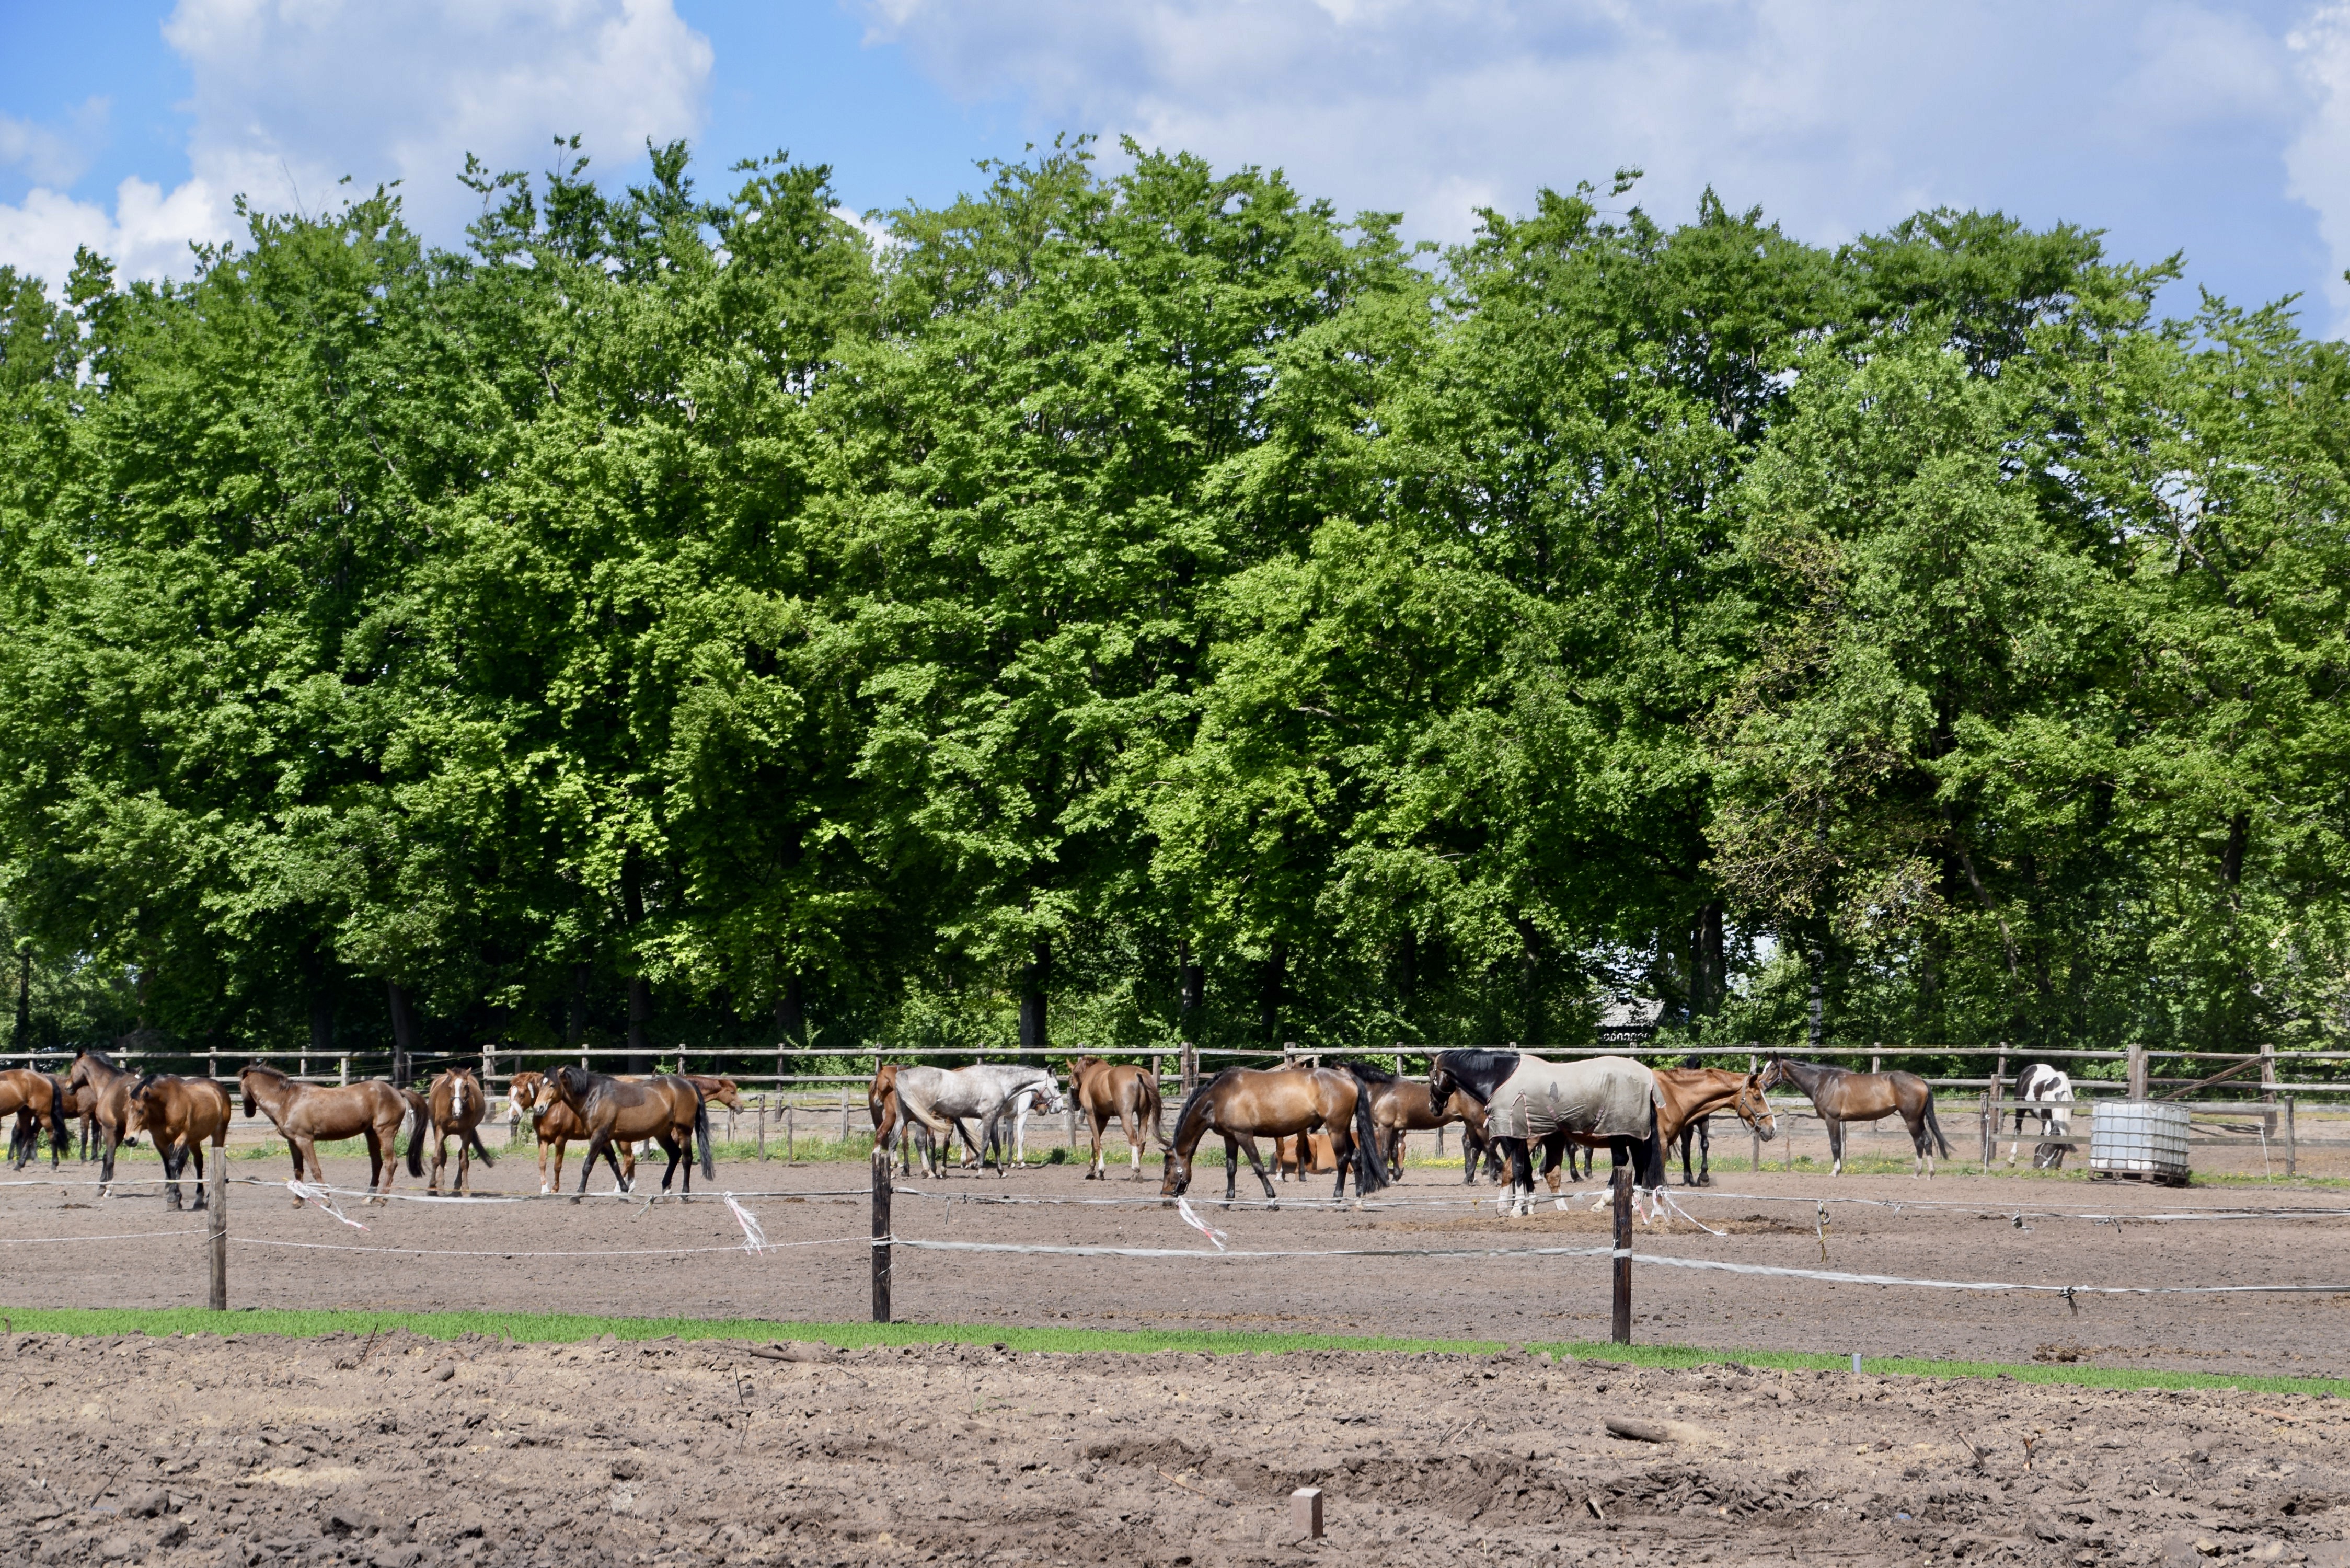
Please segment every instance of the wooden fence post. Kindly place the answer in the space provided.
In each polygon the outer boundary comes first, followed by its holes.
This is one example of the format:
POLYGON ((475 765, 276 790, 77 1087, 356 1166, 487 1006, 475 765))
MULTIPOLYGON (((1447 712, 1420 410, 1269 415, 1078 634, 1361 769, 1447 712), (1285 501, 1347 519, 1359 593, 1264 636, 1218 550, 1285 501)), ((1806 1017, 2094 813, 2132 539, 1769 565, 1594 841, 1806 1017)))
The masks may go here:
POLYGON ((785 1118, 786 1139, 786 1166, 795 1163, 795 1106, 787 1100, 785 1109, 785 1118))
POLYGON ((208 1304, 213 1311, 227 1311, 227 1150, 224 1143, 214 1149, 208 1184, 210 1188, 209 1285, 208 1304))
POLYGON ((850 1129, 849 1116, 849 1097, 847 1089, 844 1086, 840 1092, 840 1141, 844 1148, 848 1141, 850 1129))
POLYGON ((767 1159, 766 1133, 768 1096, 763 1094, 759 1097, 757 1103, 756 1147, 756 1157, 762 1163, 767 1159))
POLYGON ((1629 1345, 1631 1338, 1631 1202, 1630 1167, 1622 1167, 1613 1172, 1613 1321, 1612 1336, 1614 1343, 1629 1345))
POLYGON ((2146 1049, 2142 1044, 2134 1044, 2127 1047, 2126 1064, 2126 1093, 2129 1099, 2142 1102, 2149 1097, 2148 1072, 2146 1049))
POLYGON ((338 1085, 347 1086, 349 1083, 350 1057, 347 1054, 338 1058, 338 1085))
POLYGON ((1994 1148, 1994 1141, 1991 1116, 1991 1096, 1987 1089, 1981 1096, 1979 1113, 1981 1139, 1981 1172, 1987 1175, 1991 1164, 1994 1148))
POLYGON ((1986 1173, 1996 1155, 1996 1143, 2007 1076, 2007 1042, 2002 1041, 1996 1058, 1992 1080, 1988 1091, 1991 1112, 1988 1124, 1984 1165, 1986 1173))
POLYGON ((2273 1042, 2264 1042, 2260 1048, 2261 1062, 2260 1074, 2262 1086, 2261 1097, 2264 1106, 2263 1119, 2265 1136, 2273 1138, 2278 1131, 2276 1081, 2276 1061, 2273 1042))
POLYGON ((891 1321, 891 1196, 893 1175, 889 1151, 877 1143, 870 1158, 872 1184, 871 1224, 871 1316, 874 1323, 887 1324, 891 1321))
MULTIPOLYGON (((1751 1148, 1750 1171, 1759 1174, 1761 1168, 1760 1162, 1762 1139, 1758 1129, 1750 1127, 1751 1148)), ((1749 1075, 1759 1071, 1759 1054, 1752 1048, 1759 1043, 1750 1042, 1749 1061, 1749 1075)))
POLYGON ((2295 1128, 2295 1096, 2289 1094, 2284 1096, 2284 1123, 2288 1179, 2297 1175, 2297 1143, 2295 1128))

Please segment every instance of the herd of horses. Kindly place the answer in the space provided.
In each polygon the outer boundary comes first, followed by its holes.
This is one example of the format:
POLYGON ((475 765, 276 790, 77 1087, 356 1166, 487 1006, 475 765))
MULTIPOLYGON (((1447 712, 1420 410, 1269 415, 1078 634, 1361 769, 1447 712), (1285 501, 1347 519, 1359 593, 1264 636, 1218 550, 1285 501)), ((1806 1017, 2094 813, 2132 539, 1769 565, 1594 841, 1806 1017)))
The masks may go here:
MULTIPOLYGON (((1235 1200, 1242 1158, 1276 1201, 1257 1139, 1271 1138, 1278 1174, 1335 1171, 1334 1200, 1343 1199, 1350 1175, 1359 1199, 1392 1183, 1409 1132, 1461 1126, 1464 1182, 1485 1171, 1508 1182, 1499 1204, 1522 1215, 1532 1208, 1536 1152, 1553 1198, 1600 1147, 1640 1189, 1664 1187, 1666 1152, 1679 1143, 1685 1184, 1707 1185, 1710 1168, 1690 1174, 1690 1143, 1715 1113, 1734 1114, 1765 1141, 1776 1136, 1766 1092, 1785 1085, 1804 1093, 1828 1129, 1834 1173, 1841 1174, 1847 1124, 1900 1116, 1924 1176, 1950 1153, 1924 1080, 1906 1072, 1861 1072, 1772 1055, 1754 1071, 1651 1067, 1620 1055, 1552 1061, 1514 1049, 1437 1052, 1426 1079, 1410 1079, 1365 1062, 1223 1070, 1190 1091, 1169 1134, 1154 1074, 1088 1055, 1066 1060, 1066 1083, 1046 1067, 989 1063, 958 1069, 884 1064, 867 1093, 877 1147, 894 1147, 901 1169, 940 1176, 960 1137, 966 1164, 1002 1173, 1024 1161, 1025 1118, 1033 1110, 1081 1112, 1092 1138, 1087 1179, 1106 1179, 1107 1127, 1121 1125, 1137 1181, 1149 1142, 1162 1149, 1161 1196, 1173 1200, 1189 1191, 1196 1151, 1212 1135, 1223 1142, 1227 1203, 1235 1200)), ((81 1122, 81 1158, 99 1158, 101 1196, 114 1183, 117 1150, 144 1132, 162 1159, 166 1204, 180 1209, 183 1174, 193 1162, 196 1209, 204 1208, 204 1146, 222 1158, 234 1102, 273 1122, 293 1156, 297 1207, 304 1182, 326 1185, 317 1143, 360 1137, 370 1155, 369 1201, 389 1200, 404 1125, 409 1174, 424 1178, 423 1149, 432 1150, 428 1192, 442 1191, 452 1140, 458 1155, 452 1191, 470 1194, 472 1158, 495 1164, 479 1134, 491 1097, 469 1067, 450 1066, 421 1091, 381 1080, 321 1086, 256 1063, 241 1071, 235 1092, 211 1079, 130 1070, 91 1050, 60 1075, 23 1067, 0 1071, 0 1117, 15 1116, 10 1155, 21 1171, 47 1131, 54 1169, 81 1122)), ((690 1194, 694 1163, 714 1179, 709 1106, 741 1107, 733 1080, 702 1075, 614 1076, 567 1065, 513 1076, 509 1106, 533 1122, 543 1195, 560 1192, 567 1146, 586 1145, 576 1202, 600 1159, 623 1193, 634 1189, 636 1147, 650 1140, 668 1156, 660 1190, 668 1192, 681 1166, 690 1194)), ((2028 1117, 2040 1121, 2037 1167, 2062 1165, 2073 1089, 2063 1073, 2034 1064, 2018 1077, 2017 1140, 2028 1117)))

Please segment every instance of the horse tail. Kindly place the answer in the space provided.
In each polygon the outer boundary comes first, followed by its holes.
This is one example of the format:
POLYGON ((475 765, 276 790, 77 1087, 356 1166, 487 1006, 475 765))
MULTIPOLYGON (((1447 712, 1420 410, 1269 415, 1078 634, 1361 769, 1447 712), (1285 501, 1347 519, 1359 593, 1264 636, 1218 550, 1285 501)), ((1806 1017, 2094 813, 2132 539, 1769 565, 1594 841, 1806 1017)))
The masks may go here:
POLYGON ((422 1153, 426 1138, 430 1135, 432 1124, 429 1103, 421 1094, 412 1089, 398 1089, 415 1118, 413 1130, 409 1141, 406 1157, 409 1172, 412 1178, 423 1176, 422 1153))
POLYGON ((1953 1158, 1952 1150, 1939 1123, 1935 1109, 1931 1088, 1926 1090, 1923 1121, 1939 1147, 1939 1158, 1946 1159, 1953 1158))
POLYGON ((1375 1192, 1390 1184, 1391 1179, 1378 1151, 1378 1130, 1371 1114, 1371 1089, 1374 1080, 1366 1078, 1354 1063, 1347 1065, 1356 1084, 1357 1098, 1354 1117, 1357 1198, 1375 1192))
POLYGON ((482 1139, 476 1124, 466 1130, 466 1137, 475 1155, 488 1167, 494 1168, 494 1158, 482 1139))
POLYGON ((67 1093, 60 1080, 54 1075, 43 1075, 50 1088, 49 1120, 53 1151, 70 1148, 71 1144, 70 1124, 65 1109, 67 1093))
POLYGON ((1137 1107, 1138 1118, 1159 1145, 1162 1152, 1169 1147, 1168 1137, 1163 1125, 1163 1101, 1157 1085, 1151 1076, 1146 1074, 1138 1080, 1139 1090, 1137 1107))
POLYGON ((1649 1130, 1647 1141, 1647 1157, 1640 1184, 1655 1190, 1663 1189, 1666 1184, 1664 1148, 1657 1097, 1652 1095, 1649 1106, 1649 1130))
POLYGON ((696 1096, 696 1107, 694 1120, 694 1132, 699 1147, 700 1161, 706 1179, 715 1180, 714 1158, 712 1145, 707 1100, 699 1086, 689 1083, 696 1096))

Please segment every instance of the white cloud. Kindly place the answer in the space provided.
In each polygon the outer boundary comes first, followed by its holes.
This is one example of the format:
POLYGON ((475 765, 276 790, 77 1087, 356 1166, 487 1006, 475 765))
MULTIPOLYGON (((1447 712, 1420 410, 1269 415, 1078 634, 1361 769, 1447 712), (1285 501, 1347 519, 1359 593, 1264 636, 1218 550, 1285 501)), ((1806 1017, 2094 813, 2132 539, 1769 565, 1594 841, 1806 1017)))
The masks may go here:
POLYGON ((55 257, 85 242, 116 254, 129 275, 187 272, 186 240, 223 238, 237 228, 229 203, 240 192, 262 209, 319 211, 338 202, 342 175, 364 189, 398 180, 410 221, 441 241, 455 241, 478 202, 454 178, 469 151, 496 168, 545 169, 552 161, 551 138, 578 131, 599 165, 609 170, 640 155, 644 142, 693 134, 701 126, 712 60, 709 42, 678 17, 672 0, 428 0, 395 6, 358 0, 180 0, 163 32, 192 75, 190 178, 166 195, 134 179, 117 191, 114 211, 60 193, 68 182, 55 178, 14 206, 0 203, 0 258, 58 279, 55 257), (167 245, 160 230, 181 227, 167 245))
POLYGON ((1283 166, 1308 192, 1331 195, 1342 208, 1404 206, 1411 232, 1453 240, 1470 233, 1475 202, 1524 210, 1537 186, 1604 180, 1620 163, 1648 170, 1638 198, 1660 215, 1684 214, 1708 182, 1733 207, 1759 202, 1805 237, 1829 241, 1882 226, 1924 205, 1993 206, 2103 225, 2119 196, 2162 182, 2178 134, 2282 139, 2305 107, 2281 37, 2230 0, 2147 7, 2141 0, 1948 0, 1940 5, 1854 5, 1844 0, 1150 0, 1125 6, 1084 0, 865 0, 869 41, 895 43, 958 98, 1019 101, 1036 130, 1086 130, 1233 161, 1283 166))
POLYGON ((2333 275, 2324 281, 2324 293, 2339 327, 2350 323, 2350 290, 2339 275, 2350 263, 2350 5, 2336 3, 2322 6, 2288 39, 2317 107, 2286 154, 2290 194, 2317 213, 2320 233, 2330 255, 2333 275))
POLYGON ((63 127, 42 125, 0 113, 0 168, 19 168, 37 184, 68 187, 88 168, 93 148, 103 139, 109 110, 108 99, 95 96, 72 110, 63 127))

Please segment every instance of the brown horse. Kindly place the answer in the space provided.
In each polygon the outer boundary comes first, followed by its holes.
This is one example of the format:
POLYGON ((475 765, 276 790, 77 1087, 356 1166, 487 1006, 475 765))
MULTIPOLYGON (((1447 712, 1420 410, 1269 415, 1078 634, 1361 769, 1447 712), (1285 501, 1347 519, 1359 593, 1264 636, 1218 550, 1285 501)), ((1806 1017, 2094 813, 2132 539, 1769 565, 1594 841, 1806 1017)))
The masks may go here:
POLYGON ((48 1074, 58 1088, 63 1113, 69 1121, 78 1121, 79 1125, 79 1160, 86 1164, 92 1157, 96 1122, 97 1094, 89 1088, 75 1089, 67 1074, 48 1074))
POLYGON ((494 1159, 479 1137, 478 1127, 488 1112, 488 1098, 471 1068, 450 1067, 432 1079, 426 1099, 429 1111, 432 1156, 428 1192, 439 1193, 447 1166, 447 1140, 453 1136, 458 1141, 458 1193, 470 1195, 470 1159, 477 1153, 486 1166, 494 1167, 494 1159))
POLYGON ((1358 1199, 1386 1186, 1389 1179, 1378 1154, 1377 1128, 1371 1121, 1368 1087, 1350 1073, 1328 1068, 1261 1070, 1233 1067, 1198 1087, 1186 1098, 1164 1160, 1161 1192, 1169 1199, 1182 1195, 1190 1186, 1193 1156, 1203 1137, 1211 1130, 1221 1135, 1225 1145, 1228 1205, 1235 1199, 1239 1152, 1244 1150, 1269 1202, 1275 1200, 1274 1189, 1259 1156, 1255 1135, 1286 1136, 1325 1128, 1330 1133, 1337 1171, 1333 1201, 1343 1197, 1349 1167, 1355 1170, 1358 1199))
POLYGON ((729 1078, 689 1074, 681 1075, 698 1088, 708 1104, 738 1112, 742 1109, 739 1087, 733 1079, 729 1078))
POLYGON ((59 1078, 27 1067, 0 1071, 0 1116, 16 1115, 16 1124, 11 1139, 14 1168, 20 1170, 37 1156, 40 1129, 46 1126, 50 1131, 52 1169, 57 1168, 62 1152, 71 1147, 72 1133, 65 1105, 68 1096, 59 1078))
POLYGON ((684 1192, 690 1196, 693 1152, 698 1140, 700 1160, 706 1177, 714 1179, 714 1162, 710 1141, 707 1106, 700 1090, 689 1080, 671 1075, 638 1084, 565 1064, 547 1076, 546 1085, 557 1101, 573 1112, 588 1132, 588 1145, 576 1202, 583 1197, 596 1161, 601 1156, 608 1164, 620 1191, 631 1190, 633 1174, 624 1176, 613 1147, 616 1140, 652 1138, 669 1156, 660 1188, 667 1192, 681 1161, 685 1164, 684 1192))
POLYGON ((88 1096, 88 1116, 96 1123, 101 1141, 99 1196, 105 1196, 112 1180, 117 1149, 138 1132, 138 1110, 130 1093, 140 1075, 117 1065, 104 1053, 87 1051, 77 1056, 68 1081, 69 1089, 88 1096))
POLYGON ((1901 1116, 1911 1138, 1918 1163, 1913 1174, 1931 1179, 1935 1145, 1944 1158, 1951 1158, 1951 1150, 1936 1117, 1930 1090, 1922 1078, 1906 1072, 1859 1073, 1830 1065, 1793 1061, 1773 1054, 1760 1074, 1760 1086, 1763 1089, 1792 1082, 1809 1097, 1827 1127, 1833 1161, 1831 1175, 1839 1175, 1844 1156, 1844 1124, 1850 1121, 1877 1120, 1896 1113, 1901 1116))
MULTIPOLYGON (((1731 1110, 1766 1143, 1775 1138, 1775 1121, 1764 1097, 1759 1073, 1742 1073, 1723 1069, 1655 1069, 1659 1091, 1659 1126, 1662 1140, 1669 1148, 1690 1126, 1724 1106, 1731 1110)), ((1685 1185, 1710 1185, 1710 1180, 1691 1182, 1689 1178, 1687 1145, 1683 1147, 1685 1185)))
POLYGON ((1305 1176, 1330 1172, 1336 1168, 1336 1158, 1331 1137, 1327 1132, 1319 1131, 1274 1138, 1273 1149, 1275 1179, 1285 1181, 1293 1176, 1302 1181, 1305 1176))
POLYGON ((164 1194, 170 1210, 182 1209, 181 1176, 192 1155, 196 1179, 194 1210, 207 1208, 203 1144, 210 1142, 218 1159, 225 1161, 224 1146, 231 1117, 231 1097, 222 1085, 208 1078, 187 1078, 151 1072, 139 1079, 131 1091, 144 1128, 151 1135, 165 1172, 164 1194))
MULTIPOLYGON (((326 1176, 315 1147, 317 1140, 364 1137, 370 1158, 369 1202, 386 1203, 397 1174, 398 1135, 402 1122, 412 1114, 415 1122, 406 1153, 411 1176, 422 1177, 421 1154, 432 1121, 430 1106, 421 1095, 379 1079, 335 1086, 308 1085, 266 1064, 250 1064, 240 1072, 244 1115, 266 1114, 288 1144, 297 1180, 326 1186, 326 1176)), ((293 1206, 303 1207, 304 1199, 297 1193, 293 1206)))
MULTIPOLYGON (((587 1142, 590 1132, 574 1111, 556 1098, 545 1075, 529 1071, 515 1073, 510 1081, 509 1096, 531 1118, 536 1141, 542 1196, 559 1191, 567 1143, 574 1141, 587 1142)), ((618 1150, 625 1180, 632 1184, 635 1170, 634 1144, 622 1143, 618 1150)))
POLYGON ((1432 1131, 1455 1122, 1462 1122, 1471 1136, 1464 1137, 1464 1183, 1474 1183, 1478 1156, 1483 1151, 1484 1108, 1472 1096, 1455 1089, 1440 1108, 1427 1082, 1404 1078, 1367 1064, 1347 1063, 1347 1067, 1360 1079, 1372 1084, 1372 1119, 1381 1131, 1382 1154, 1396 1181, 1402 1179, 1409 1131, 1432 1131))
POLYGON ((1163 1102, 1149 1069, 1129 1064, 1112 1064, 1090 1055, 1067 1060, 1072 1100, 1092 1129, 1092 1154, 1086 1179, 1106 1179, 1104 1144, 1107 1124, 1114 1116, 1123 1127, 1132 1163, 1132 1179, 1142 1180, 1141 1158, 1150 1137, 1156 1137, 1163 1150, 1168 1143, 1161 1121, 1163 1102))

